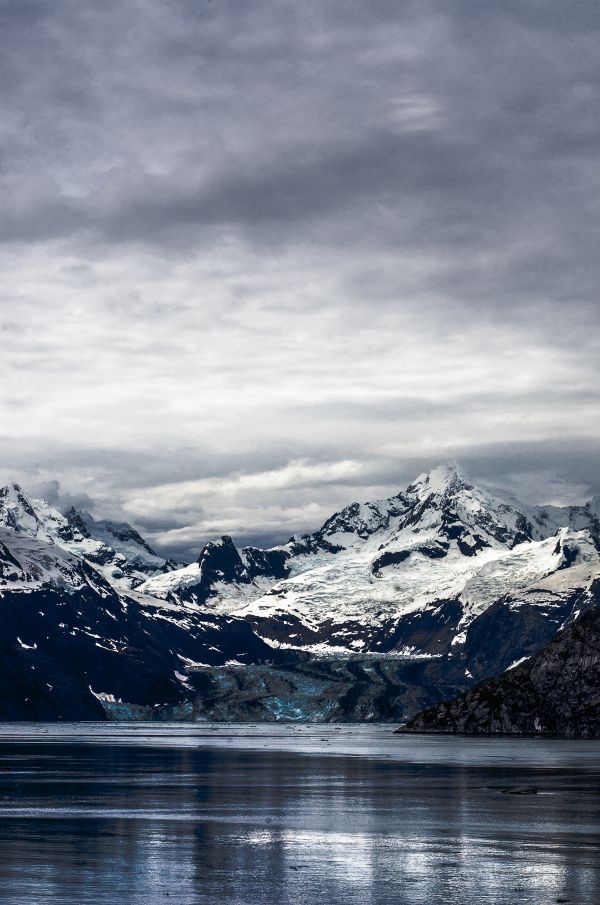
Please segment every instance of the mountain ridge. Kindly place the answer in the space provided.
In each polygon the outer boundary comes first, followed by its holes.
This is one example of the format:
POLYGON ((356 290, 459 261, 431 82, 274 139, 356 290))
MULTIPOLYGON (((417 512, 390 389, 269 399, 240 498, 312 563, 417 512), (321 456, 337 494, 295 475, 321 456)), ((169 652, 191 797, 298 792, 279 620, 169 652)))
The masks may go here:
MULTIPOLYGON (((185 600, 250 619, 260 635, 273 643, 281 643, 282 620, 291 628, 288 634, 299 637, 298 647, 345 646, 337 630, 335 615, 328 616, 328 599, 335 597, 346 630, 349 622, 355 623, 356 631, 345 639, 347 650, 369 650, 371 642, 366 636, 377 622, 397 620, 415 610, 432 607, 438 600, 459 599, 463 617, 470 618, 476 585, 480 596, 513 589, 514 583, 502 586, 502 574, 521 564, 522 586, 536 582, 565 564, 559 556, 567 555, 587 561, 597 560, 595 540, 586 528, 576 532, 567 526, 562 534, 548 515, 537 518, 531 506, 527 516, 507 502, 472 484, 455 467, 444 466, 418 476, 405 490, 389 498, 362 504, 353 503, 333 515, 313 534, 294 536, 285 544, 262 551, 252 548, 237 549, 230 537, 204 546, 197 564, 149 579, 141 587, 142 592, 175 600, 185 600), (238 577, 214 574, 209 582, 206 569, 213 553, 222 546, 237 563, 238 577), (369 624, 361 634, 359 622, 366 611, 369 624), (250 559, 255 567, 252 573, 247 567, 250 559)), ((585 508, 571 508, 565 515, 573 522, 586 523, 585 508)))
MULTIPOLYGON (((237 547, 229 535, 205 544, 195 562, 180 569, 159 556, 133 527, 70 509, 64 516, 45 501, 29 498, 18 484, 0 489, 0 603, 5 615, 0 637, 9 664, 5 686, 29 715, 32 673, 54 688, 62 682, 78 702, 72 714, 104 712, 105 716, 185 719, 238 718, 384 719, 394 721, 460 692, 534 654, 585 607, 590 588, 600 574, 595 502, 562 510, 522 506, 474 484, 452 465, 419 475, 405 489, 386 499, 348 505, 328 518, 319 529, 270 548, 237 547)), ((41 685, 35 692, 43 718, 70 717, 66 690, 57 710, 41 685)))
POLYGON ((159 556, 132 526, 127 523, 107 520, 95 520, 88 512, 80 512, 71 506, 64 515, 45 500, 32 498, 16 482, 0 488, 0 526, 62 548, 82 557, 102 573, 110 583, 123 590, 134 588, 156 572, 167 571, 175 567, 176 563, 159 556))

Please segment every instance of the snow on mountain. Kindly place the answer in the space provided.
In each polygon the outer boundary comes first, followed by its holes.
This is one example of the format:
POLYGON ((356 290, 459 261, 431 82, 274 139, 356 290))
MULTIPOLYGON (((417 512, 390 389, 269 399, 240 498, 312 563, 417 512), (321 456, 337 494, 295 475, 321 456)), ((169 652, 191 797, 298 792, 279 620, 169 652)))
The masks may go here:
MULTIPOLYGON (((466 556, 455 549, 442 558, 429 559, 426 554, 412 551, 407 559, 378 572, 377 577, 372 574, 372 551, 368 549, 348 555, 341 554, 331 562, 314 567, 275 585, 264 595, 230 611, 249 620, 263 637, 276 641, 282 641, 281 625, 290 626, 287 644, 308 647, 325 644, 356 651, 380 649, 383 638, 397 636, 399 646, 391 649, 404 649, 414 655, 430 653, 437 629, 433 624, 429 633, 420 633, 417 645, 400 627, 413 625, 416 617, 439 612, 441 602, 455 601, 457 605, 452 614, 445 612, 440 618, 453 624, 454 641, 458 642, 466 626, 500 598, 524 594, 564 568, 585 562, 586 568, 578 573, 578 580, 589 580, 600 571, 600 559, 588 533, 563 529, 562 537, 524 543, 511 551, 490 547, 473 556, 466 556), (565 566, 565 548, 576 552, 570 566, 565 566)), ((218 610, 227 610, 231 604, 224 599, 218 610)), ((546 603, 554 596, 552 588, 547 588, 546 603)))
POLYGON ((187 566, 156 575, 139 586, 139 591, 144 594, 168 600, 174 600, 203 605, 210 599, 210 608, 228 612, 233 607, 220 608, 214 605, 224 595, 229 601, 250 599, 268 591, 275 580, 288 572, 285 564, 289 557, 288 552, 277 548, 271 551, 262 551, 255 548, 246 548, 239 553, 230 536, 224 536, 218 540, 209 542, 203 547, 197 561, 187 566))
POLYGON ((64 516, 45 500, 30 498, 17 483, 0 488, 0 525, 20 535, 25 535, 51 545, 55 545, 89 561, 114 587, 125 589, 135 587, 155 573, 172 568, 176 565, 157 555, 138 533, 129 524, 106 521, 96 521, 90 514, 72 509, 64 516))
MULTIPOLYGON (((473 484, 453 466, 442 466, 415 479, 405 490, 386 500, 352 504, 330 518, 315 534, 292 537, 287 544, 264 551, 237 550, 229 537, 205 547, 195 565, 147 580, 139 589, 144 593, 174 600, 190 600, 211 610, 248 619, 262 637, 278 645, 316 650, 365 651, 380 649, 386 638, 396 637, 409 653, 425 655, 431 651, 430 638, 423 637, 419 646, 411 643, 403 626, 414 625, 417 616, 439 612, 441 602, 455 601, 452 618, 445 612, 436 618, 452 622, 452 640, 460 645, 466 626, 500 598, 522 594, 535 585, 542 594, 540 581, 578 565, 578 581, 589 581, 600 568, 600 558, 591 533, 593 506, 568 509, 567 523, 579 529, 557 527, 561 511, 545 512, 507 500, 473 484)), ((553 589, 546 585, 546 597, 552 597, 553 589)))
POLYGON ((485 564, 463 586, 459 598, 465 606, 465 622, 483 611, 500 597, 517 594, 531 598, 529 593, 546 591, 558 594, 582 584, 590 583, 600 569, 600 556, 589 531, 574 531, 569 528, 561 528, 556 534, 542 541, 520 545, 508 554, 485 564))
POLYGON ((556 533, 561 527, 569 527, 577 531, 582 530, 588 530, 597 543, 600 544, 600 496, 595 496, 589 501, 583 505, 564 506, 544 505, 537 505, 523 502, 508 494, 498 492, 498 497, 521 512, 531 527, 534 538, 542 539, 556 533))
POLYGON ((10 591, 29 592, 43 588, 58 589, 73 593, 90 586, 102 596, 109 592, 110 586, 105 583, 101 575, 79 558, 56 544, 48 544, 45 540, 12 530, 0 528, 0 595, 10 591))
POLYGON ((205 544, 195 564, 172 570, 129 525, 96 519, 72 509, 64 516, 43 500, 30 499, 17 484, 0 489, 0 648, 5 670, 0 676, 0 718, 82 718, 162 714, 176 718, 211 715, 223 718, 290 713, 287 697, 295 687, 298 715, 320 714, 319 718, 396 718, 450 695, 531 655, 588 605, 589 589, 600 574, 597 502, 565 510, 527 506, 477 487, 450 465, 420 476, 394 497, 369 503, 354 503, 329 518, 320 529, 264 551, 253 546, 238 550, 229 536, 205 544))
POLYGON ((417 714, 402 731, 476 734, 545 735, 575 737, 600 737, 600 582, 596 581, 589 591, 587 605, 563 630, 556 633, 550 642, 532 655, 521 657, 500 675, 490 678, 454 699, 437 704, 417 714))
MULTIPOLYGON (((277 652, 258 638, 247 621, 203 612, 193 605, 173 604, 140 595, 134 590, 116 590, 85 557, 72 553, 54 541, 55 529, 62 530, 64 524, 52 514, 51 520, 39 518, 49 514, 41 507, 32 505, 15 487, 3 496, 6 507, 3 515, 12 527, 0 527, 0 719, 103 719, 108 705, 122 716, 153 715, 157 706, 184 706, 188 699, 200 693, 206 681, 202 670, 228 663, 273 663, 281 659, 277 652)), ((65 542, 74 543, 79 553, 78 541, 68 537, 65 542)))

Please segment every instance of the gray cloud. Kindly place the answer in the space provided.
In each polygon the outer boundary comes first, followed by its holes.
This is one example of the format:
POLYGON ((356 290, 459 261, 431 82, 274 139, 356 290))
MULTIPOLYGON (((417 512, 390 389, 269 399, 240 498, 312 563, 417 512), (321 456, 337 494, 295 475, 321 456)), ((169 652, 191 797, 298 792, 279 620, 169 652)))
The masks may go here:
POLYGON ((394 492, 423 468, 447 458, 460 460, 474 476, 548 499, 578 500, 598 488, 598 222, 600 127, 597 3, 529 0, 486 4, 473 0, 411 2, 326 0, 301 3, 170 0, 102 3, 0 0, 0 183, 3 199, 0 245, 2 477, 40 487, 93 500, 96 514, 131 517, 163 547, 189 556, 206 537, 227 529, 243 539, 277 539, 310 527, 349 499, 394 492), (187 502, 178 491, 189 484, 201 489, 187 502))
POLYGON ((72 494, 62 488, 58 480, 54 479, 35 483, 31 483, 26 490, 35 498, 40 498, 45 500, 60 511, 65 512, 72 507, 74 507, 79 510, 90 510, 94 508, 94 501, 87 493, 72 494))

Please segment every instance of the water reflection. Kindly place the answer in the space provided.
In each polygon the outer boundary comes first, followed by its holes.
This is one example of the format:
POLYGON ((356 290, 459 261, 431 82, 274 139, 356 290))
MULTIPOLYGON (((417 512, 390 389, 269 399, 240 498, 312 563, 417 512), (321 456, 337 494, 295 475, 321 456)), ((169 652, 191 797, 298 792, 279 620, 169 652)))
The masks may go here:
POLYGON ((167 744, 161 743, 144 744, 141 735, 130 745, 79 735, 72 738, 0 739, 0 901, 4 903, 131 903, 149 905, 160 902, 292 905, 322 903, 363 903, 367 905, 553 902, 560 896, 587 903, 600 902, 600 745, 596 743, 535 743, 515 757, 513 743, 498 741, 480 746, 477 758, 470 740, 418 739, 398 740, 372 729, 360 730, 364 746, 372 733, 374 756, 356 756, 356 731, 319 728, 322 752, 295 753, 293 729, 283 745, 268 728, 255 728, 251 744, 239 728, 217 746, 209 737, 167 744), (537 794, 512 794, 526 789, 537 794))

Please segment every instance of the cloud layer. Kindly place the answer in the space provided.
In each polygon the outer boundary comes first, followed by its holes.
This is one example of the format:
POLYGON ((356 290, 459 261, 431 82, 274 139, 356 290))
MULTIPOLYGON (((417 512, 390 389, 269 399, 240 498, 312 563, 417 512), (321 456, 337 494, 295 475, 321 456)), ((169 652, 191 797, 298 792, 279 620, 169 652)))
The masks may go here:
POLYGON ((149 532, 160 547, 188 558, 206 538, 227 530, 241 540, 269 540, 312 526, 348 500, 393 492, 423 468, 445 459, 459 460, 474 476, 544 500, 577 501, 600 488, 598 473, 598 249, 600 119, 598 115, 600 15, 596 3, 520 2, 315 2, 151 0, 105 2, 0 1, 1 179, 3 202, 0 243, 2 477, 92 502, 97 514, 127 516, 149 532))

